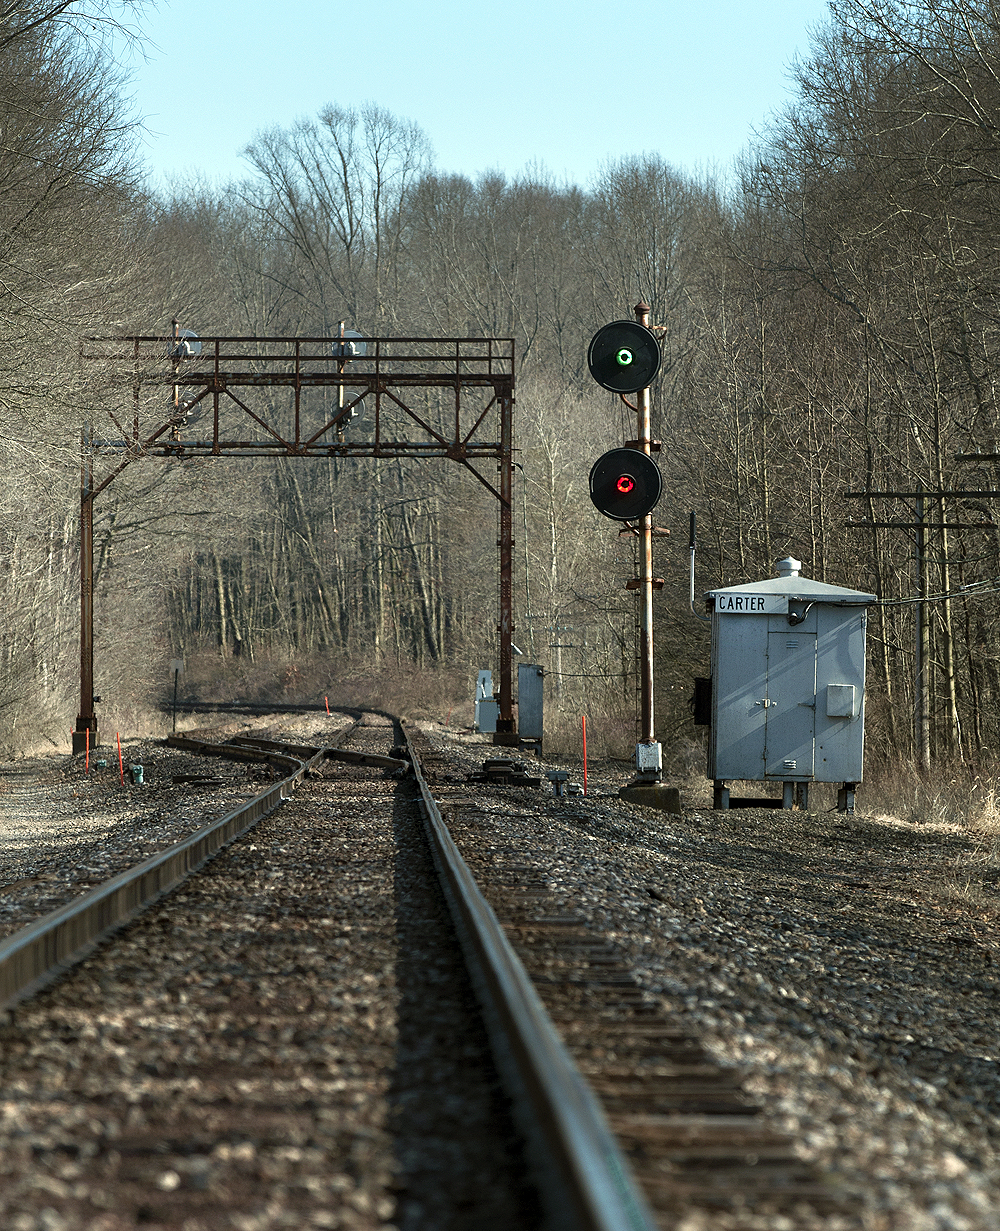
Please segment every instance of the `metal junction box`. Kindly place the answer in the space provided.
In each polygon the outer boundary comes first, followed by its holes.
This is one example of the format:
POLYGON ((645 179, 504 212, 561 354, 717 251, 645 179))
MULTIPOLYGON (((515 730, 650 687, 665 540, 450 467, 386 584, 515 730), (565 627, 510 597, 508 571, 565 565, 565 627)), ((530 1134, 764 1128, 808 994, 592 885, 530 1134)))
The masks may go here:
POLYGON ((518 731, 522 741, 534 742, 540 748, 543 739, 544 669, 540 664, 518 664, 518 731))
POLYGON ((494 699, 492 672, 488 669, 478 671, 475 699, 474 729, 482 733, 495 734, 499 712, 499 702, 494 699))
POLYGON ((801 563, 789 557, 777 563, 777 578, 710 591, 707 596, 712 614, 712 709, 707 773, 715 783, 715 807, 729 807, 728 780, 782 781, 784 807, 791 807, 796 796, 805 807, 809 782, 842 782, 841 810, 853 811, 853 789, 863 776, 865 653, 867 609, 876 596, 815 581, 800 575, 801 563))

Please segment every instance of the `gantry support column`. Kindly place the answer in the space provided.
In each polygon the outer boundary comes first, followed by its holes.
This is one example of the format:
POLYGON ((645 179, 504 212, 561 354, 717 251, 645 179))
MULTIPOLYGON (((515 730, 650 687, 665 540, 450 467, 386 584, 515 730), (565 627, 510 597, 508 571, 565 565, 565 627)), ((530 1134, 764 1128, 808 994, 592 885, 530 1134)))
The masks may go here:
POLYGON ((512 654, 513 626, 513 394, 506 389, 499 397, 500 431, 499 484, 499 649, 499 710, 494 744, 518 746, 519 740, 513 711, 512 654))

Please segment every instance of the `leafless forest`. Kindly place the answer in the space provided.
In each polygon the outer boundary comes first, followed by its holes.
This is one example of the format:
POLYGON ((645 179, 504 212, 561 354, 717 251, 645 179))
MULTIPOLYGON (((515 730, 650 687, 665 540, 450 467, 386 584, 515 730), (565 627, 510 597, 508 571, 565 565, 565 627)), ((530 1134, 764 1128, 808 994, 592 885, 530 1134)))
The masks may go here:
MULTIPOLYGON (((813 577, 878 593, 870 630, 869 747, 873 758, 987 768, 998 739, 1000 503, 981 497, 850 499, 846 492, 998 491, 996 364, 1000 341, 1000 8, 980 0, 837 0, 796 72, 793 100, 731 175, 693 180, 650 153, 606 164, 587 188, 485 172, 473 180, 434 167, 430 134, 371 103, 351 110, 335 104, 290 128, 259 131, 245 150, 246 177, 221 189, 189 182, 170 200, 147 190, 128 94, 109 51, 111 26, 142 19, 140 2, 0 0, 0 509, 6 603, 0 643, 0 740, 10 753, 65 738, 77 709, 80 428, 88 411, 99 422, 114 397, 78 361, 81 336, 167 332, 172 317, 201 334, 332 335, 342 319, 366 335, 513 336, 517 354, 516 643, 551 671, 549 703, 568 727, 585 711, 602 746, 628 748, 635 718, 633 544, 590 506, 587 475, 598 454, 634 434, 630 412, 588 378, 585 346, 596 328, 646 299, 663 334, 664 363, 652 399, 666 492, 655 518, 673 537, 656 541, 659 737, 690 736, 691 677, 707 672, 707 628, 687 607, 687 513, 699 514, 698 590, 770 575, 775 557, 792 552, 813 577)), ((450 462, 135 460, 98 500, 96 681, 107 723, 135 727, 169 696, 171 657, 189 664, 182 688, 204 695, 318 700, 378 689, 394 704, 467 705, 476 668, 495 664, 496 511, 486 493, 450 462)))

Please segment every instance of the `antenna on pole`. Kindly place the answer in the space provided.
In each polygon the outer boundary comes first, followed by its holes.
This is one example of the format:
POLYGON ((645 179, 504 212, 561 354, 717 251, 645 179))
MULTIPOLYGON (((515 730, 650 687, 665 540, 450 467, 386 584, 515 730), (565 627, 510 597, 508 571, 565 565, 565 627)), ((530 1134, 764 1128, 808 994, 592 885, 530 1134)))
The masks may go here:
POLYGON ((711 623, 711 618, 698 612, 695 608, 695 569, 696 547, 696 513, 691 510, 690 515, 689 549, 690 553, 690 609, 695 616, 703 621, 711 623))

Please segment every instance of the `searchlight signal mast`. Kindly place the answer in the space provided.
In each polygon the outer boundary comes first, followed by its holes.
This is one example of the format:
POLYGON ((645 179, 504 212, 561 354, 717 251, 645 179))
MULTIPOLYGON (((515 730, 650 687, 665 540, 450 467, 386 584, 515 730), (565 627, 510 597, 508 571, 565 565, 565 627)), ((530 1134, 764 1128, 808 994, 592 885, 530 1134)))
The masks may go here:
POLYGON ((636 778, 619 793, 637 802, 679 813, 679 792, 662 784, 662 747, 655 737, 653 707, 653 590, 664 584, 652 574, 652 511, 662 495, 662 477, 651 454, 658 446, 652 441, 650 387, 661 365, 659 341, 649 327, 650 307, 642 301, 635 307, 635 321, 619 320, 604 326, 592 337, 588 352, 588 366, 593 379, 602 387, 618 395, 637 415, 637 439, 598 457, 590 472, 590 495, 600 514, 626 524, 639 538, 639 578, 628 587, 639 591, 640 613, 639 669, 641 710, 639 738, 635 753, 636 778), (637 395, 634 404, 626 399, 629 394, 637 395))

